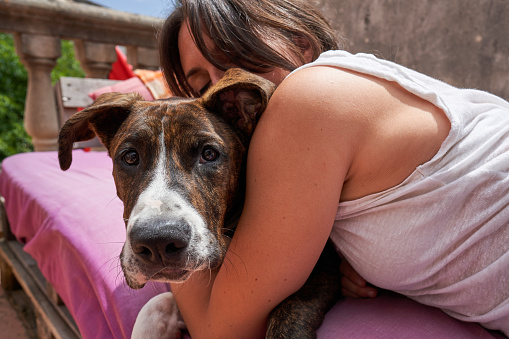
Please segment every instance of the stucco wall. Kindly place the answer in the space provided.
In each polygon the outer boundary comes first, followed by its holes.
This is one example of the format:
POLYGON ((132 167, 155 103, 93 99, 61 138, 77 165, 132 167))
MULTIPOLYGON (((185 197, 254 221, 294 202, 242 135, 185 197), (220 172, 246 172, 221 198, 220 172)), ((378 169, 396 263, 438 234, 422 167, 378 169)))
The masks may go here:
POLYGON ((316 0, 317 5, 331 21, 333 26, 345 40, 345 49, 353 53, 360 52, 368 52, 396 62, 457 86, 482 89, 492 92, 509 100, 509 0, 316 0))

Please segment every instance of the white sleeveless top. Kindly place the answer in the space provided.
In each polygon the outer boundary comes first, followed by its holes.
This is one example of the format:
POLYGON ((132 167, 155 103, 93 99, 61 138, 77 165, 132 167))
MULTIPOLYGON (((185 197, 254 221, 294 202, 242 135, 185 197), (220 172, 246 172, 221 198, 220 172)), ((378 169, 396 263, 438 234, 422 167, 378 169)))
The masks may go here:
POLYGON ((451 130, 439 151, 431 160, 420 166, 401 184, 388 190, 355 200, 340 203, 331 236, 339 251, 366 280, 377 286, 401 293, 421 303, 438 307, 450 315, 464 321, 478 322, 488 328, 501 330, 509 336, 509 103, 495 96, 482 91, 459 89, 399 65, 364 54, 352 55, 343 51, 331 51, 323 54, 314 62, 303 67, 322 65, 340 67, 395 82, 410 92, 434 104, 443 110, 451 122, 451 130))

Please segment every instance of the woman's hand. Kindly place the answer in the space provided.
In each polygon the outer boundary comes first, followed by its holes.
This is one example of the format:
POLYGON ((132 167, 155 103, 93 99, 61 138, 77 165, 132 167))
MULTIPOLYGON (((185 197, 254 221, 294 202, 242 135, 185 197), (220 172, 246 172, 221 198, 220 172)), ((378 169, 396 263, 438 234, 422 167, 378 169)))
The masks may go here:
POLYGON ((341 283, 343 296, 356 298, 367 297, 371 298, 377 296, 378 292, 376 288, 368 286, 366 280, 359 275, 348 262, 346 259, 342 259, 340 267, 340 271, 342 275, 341 283))

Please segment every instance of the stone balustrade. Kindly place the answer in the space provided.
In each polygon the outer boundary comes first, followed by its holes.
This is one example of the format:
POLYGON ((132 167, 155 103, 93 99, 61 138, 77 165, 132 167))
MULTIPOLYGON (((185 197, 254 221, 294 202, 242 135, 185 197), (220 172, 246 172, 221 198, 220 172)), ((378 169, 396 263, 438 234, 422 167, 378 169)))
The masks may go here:
POLYGON ((0 31, 13 34, 17 53, 28 72, 28 84, 24 118, 25 130, 31 136, 35 151, 47 151, 56 149, 59 126, 57 110, 50 74, 61 54, 61 39, 71 40, 75 42, 76 56, 87 76, 94 78, 107 78, 112 65, 116 60, 115 45, 126 46, 128 62, 135 68, 157 69, 159 65, 156 36, 163 19, 121 12, 93 5, 63 0, 0 0, 0 31))
MULTIPOLYGON (((509 21, 509 0, 457 0, 437 1, 433 0, 411 1, 377 0, 315 0, 316 4, 325 14, 339 34, 344 37, 345 49, 354 53, 367 52, 396 62, 459 87, 479 88, 509 99, 509 21)), ((69 39, 75 42, 77 57, 88 77, 105 78, 115 58, 114 45, 126 45, 128 61, 136 68, 157 68, 156 35, 162 24, 161 19, 120 12, 77 2, 86 0, 10 0, 0 0, 0 31, 14 33, 18 54, 30 73, 25 114, 25 126, 33 141, 36 150, 50 150, 55 148, 58 127, 49 75, 60 53, 60 39, 69 39)))

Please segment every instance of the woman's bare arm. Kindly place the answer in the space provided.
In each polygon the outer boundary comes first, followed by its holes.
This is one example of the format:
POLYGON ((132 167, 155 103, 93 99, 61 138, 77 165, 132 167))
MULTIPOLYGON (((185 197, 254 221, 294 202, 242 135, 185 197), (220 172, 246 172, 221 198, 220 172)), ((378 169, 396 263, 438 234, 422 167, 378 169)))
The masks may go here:
POLYGON ((280 85, 258 125, 250 146, 248 164, 246 202, 242 216, 223 265, 218 271, 196 273, 185 283, 172 285, 179 306, 193 338, 256 338, 263 337, 267 315, 279 303, 302 286, 313 268, 329 236, 340 197, 342 185, 347 175, 353 152, 347 140, 355 138, 356 129, 341 125, 336 108, 316 95, 321 92, 316 83, 311 94, 299 84, 305 80, 297 73, 280 85), (339 149, 342 140, 347 144, 339 149))

